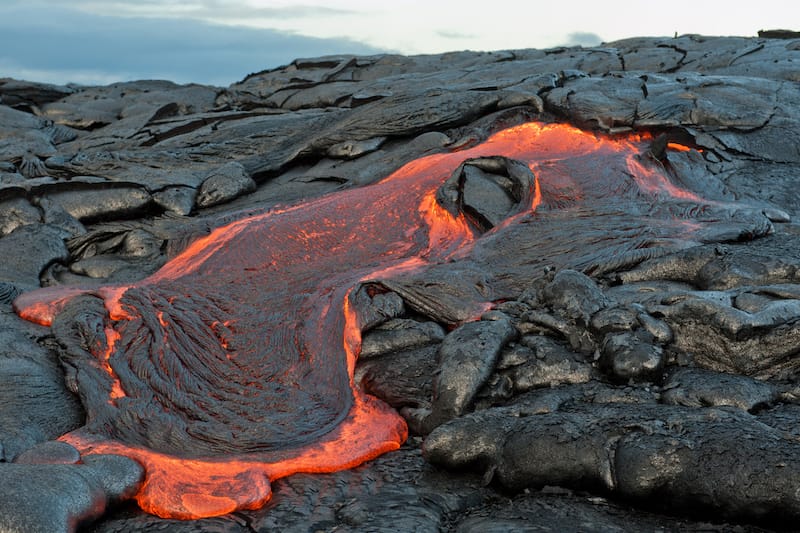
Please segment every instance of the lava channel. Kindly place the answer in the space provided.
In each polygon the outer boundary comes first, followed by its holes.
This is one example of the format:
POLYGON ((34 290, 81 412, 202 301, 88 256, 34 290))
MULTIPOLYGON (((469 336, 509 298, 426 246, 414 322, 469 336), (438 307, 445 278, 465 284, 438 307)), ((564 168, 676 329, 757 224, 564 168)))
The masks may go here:
MULTIPOLYGON (((436 203, 435 194, 457 166, 467 159, 500 155, 524 162, 537 176, 521 216, 530 216, 541 203, 554 210, 565 202, 589 202, 592 198, 617 194, 621 189, 695 199, 691 192, 677 189, 663 173, 633 162, 647 140, 635 134, 624 138, 599 137, 569 126, 529 123, 498 132, 481 144, 457 152, 431 155, 411 162, 374 185, 337 192, 290 208, 267 211, 229 224, 198 240, 148 278, 130 285, 88 289, 66 287, 42 289, 23 294, 14 303, 22 318, 53 327, 65 348, 62 359, 87 411, 86 425, 61 437, 85 454, 111 453, 129 456, 144 465, 146 477, 136 499, 142 510, 164 517, 190 519, 261 507, 271 497, 270 481, 297 472, 329 472, 349 468, 399 447, 408 436, 405 421, 388 406, 358 389, 353 378, 363 327, 348 294, 366 280, 421 269, 467 254, 479 235, 462 213, 453 213, 436 203), (558 161, 582 161, 578 170, 564 171, 558 161)), ((463 304, 476 318, 490 303, 474 301, 463 304)))

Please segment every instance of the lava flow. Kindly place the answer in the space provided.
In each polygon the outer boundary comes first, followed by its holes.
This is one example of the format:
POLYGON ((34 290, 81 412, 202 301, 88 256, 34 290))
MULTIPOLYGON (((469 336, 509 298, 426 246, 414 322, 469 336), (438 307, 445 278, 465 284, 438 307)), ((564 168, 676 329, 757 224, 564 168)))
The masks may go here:
MULTIPOLYGON (((271 497, 270 481, 297 472, 328 472, 351 467, 401 446, 408 433, 403 418, 383 403, 359 390, 352 377, 361 342, 362 319, 348 294, 363 281, 421 269, 467 253, 479 235, 462 212, 454 214, 436 203, 435 192, 465 159, 498 155, 523 161, 537 176, 521 216, 531 216, 540 204, 551 210, 614 195, 624 200, 636 195, 694 196, 674 186, 665 174, 634 162, 647 140, 637 135, 614 139, 596 136, 569 126, 528 123, 499 132, 481 144, 462 151, 428 156, 409 163, 375 185, 338 192, 294 207, 266 212, 231 223, 200 239, 150 277, 131 285, 98 289, 48 288, 21 295, 14 304, 19 316, 57 329, 66 346, 63 361, 73 377, 87 412, 86 426, 61 437, 85 454, 112 453, 133 457, 145 467, 146 478, 136 499, 143 510, 164 517, 195 518, 260 507, 271 497)), ((471 301, 463 303, 476 317, 488 303, 471 301)))

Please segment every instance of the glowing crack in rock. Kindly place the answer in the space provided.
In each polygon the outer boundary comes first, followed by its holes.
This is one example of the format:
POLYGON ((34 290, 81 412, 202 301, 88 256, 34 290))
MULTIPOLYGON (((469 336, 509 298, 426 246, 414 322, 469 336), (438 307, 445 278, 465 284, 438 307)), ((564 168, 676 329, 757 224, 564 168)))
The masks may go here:
MULTIPOLYGON (((388 406, 360 391, 353 378, 363 327, 350 302, 349 292, 363 281, 421 269, 467 252, 477 239, 463 215, 455 216, 437 204, 434 194, 456 167, 468 158, 501 155, 525 162, 537 176, 525 216, 531 216, 539 205, 555 210, 561 206, 616 195, 628 201, 637 195, 668 195, 694 201, 698 197, 675 186, 664 173, 634 161, 647 141, 637 134, 622 138, 599 137, 569 126, 528 123, 499 132, 481 144, 457 152, 432 155, 411 162, 373 186, 341 191, 289 208, 267 211, 226 225, 199 239, 152 276, 131 285, 89 289, 64 287, 43 289, 20 295, 14 307, 23 318, 57 328, 60 313, 80 338, 64 357, 66 367, 74 369, 75 382, 87 412, 86 426, 61 437, 85 454, 114 453, 134 458, 146 468, 146 478, 136 500, 143 510, 165 517, 195 518, 260 507, 271 497, 270 481, 296 472, 328 472, 349 468, 399 447, 408 436, 404 420, 388 406), (70 305, 81 298, 90 303, 69 316, 70 305), (580 161, 578 172, 563 161, 580 161)), ((464 302, 476 318, 489 302, 464 302)))

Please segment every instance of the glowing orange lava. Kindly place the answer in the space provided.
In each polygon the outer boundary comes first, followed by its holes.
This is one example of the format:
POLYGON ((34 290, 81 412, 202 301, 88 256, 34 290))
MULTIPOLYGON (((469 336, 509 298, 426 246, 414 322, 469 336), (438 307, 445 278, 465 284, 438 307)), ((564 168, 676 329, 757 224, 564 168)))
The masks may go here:
MULTIPOLYGON (((271 496, 270 481, 296 472, 329 472, 352 467, 400 446, 408 435, 403 418, 382 402, 363 393, 353 381, 363 328, 348 295, 363 280, 386 278, 468 254, 477 237, 463 216, 454 216, 435 202, 435 191, 464 159, 500 155, 524 161, 536 174, 530 209, 520 216, 616 194, 662 196, 699 201, 695 194, 676 187, 662 171, 637 161, 648 137, 633 135, 622 138, 600 137, 567 125, 528 123, 501 131, 479 145, 458 152, 432 155, 413 161, 374 185, 340 192, 292 207, 264 212, 221 227, 197 241, 153 275, 135 284, 98 289, 50 288, 23 294, 14 303, 23 318, 48 326, 75 295, 86 293, 102 298, 106 309, 105 342, 71 363, 88 370, 78 375, 84 403, 105 390, 105 405, 89 405, 86 426, 61 437, 85 454, 114 453, 132 457, 145 467, 147 477, 136 499, 143 510, 164 517, 190 519, 261 507, 271 496), (573 172, 561 162, 574 160, 594 172, 573 172), (318 425, 291 432, 311 419, 318 425)), ((487 301, 463 303, 475 316, 487 308, 487 301)))

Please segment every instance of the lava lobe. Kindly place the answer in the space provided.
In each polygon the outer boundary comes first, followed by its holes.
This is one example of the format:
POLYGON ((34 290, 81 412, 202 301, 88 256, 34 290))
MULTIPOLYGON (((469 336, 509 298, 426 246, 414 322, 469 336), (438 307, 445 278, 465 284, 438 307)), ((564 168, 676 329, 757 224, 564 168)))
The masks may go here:
MULTIPOLYGON (((146 479, 136 498, 143 510, 165 517, 195 518, 260 507, 270 498, 270 481, 296 472, 327 472, 348 468, 399 447, 408 435, 404 420, 388 406, 359 390, 352 381, 365 319, 349 295, 363 282, 419 269, 468 255, 476 237, 501 223, 495 214, 479 210, 480 198, 468 198, 463 182, 446 180, 466 160, 500 155, 514 161, 512 174, 530 174, 527 187, 515 182, 513 203, 519 204, 502 225, 549 210, 607 202, 630 209, 635 202, 652 207, 652 196, 665 195, 695 202, 698 198, 672 184, 666 174, 636 161, 645 144, 639 135, 618 139, 600 138, 568 126, 531 123, 501 131, 479 145, 457 152, 433 155, 414 161, 372 186, 345 190, 297 206, 267 211, 231 223, 198 240, 153 275, 132 285, 96 289, 48 288, 21 295, 14 304, 21 317, 52 327, 64 348, 63 359, 70 385, 78 391, 88 414, 84 427, 61 437, 84 453, 115 453, 134 458, 146 468, 146 479)), ((488 301, 465 301, 462 306, 475 317, 488 307, 488 301)), ((482 163, 467 171, 477 175, 491 171, 496 162, 482 163)))

